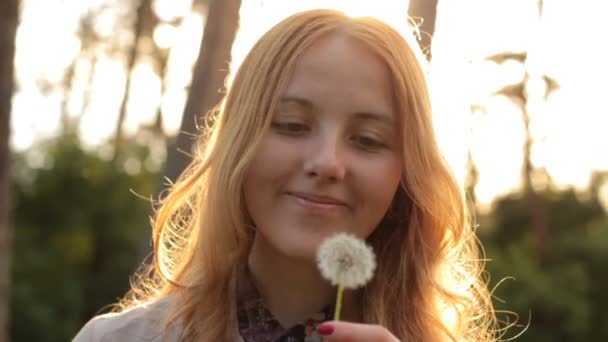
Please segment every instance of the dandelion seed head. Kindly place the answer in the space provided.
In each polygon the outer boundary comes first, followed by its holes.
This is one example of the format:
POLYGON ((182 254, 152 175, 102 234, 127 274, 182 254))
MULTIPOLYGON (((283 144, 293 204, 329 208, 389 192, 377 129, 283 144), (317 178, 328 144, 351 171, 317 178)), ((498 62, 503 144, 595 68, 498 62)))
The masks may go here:
POLYGON ((353 289, 363 286, 369 282, 373 276, 376 265, 375 255, 371 247, 367 245, 364 241, 352 235, 344 233, 339 233, 327 239, 322 242, 317 253, 317 261, 318 267, 323 277, 329 281, 335 286, 342 286, 346 288, 353 289))

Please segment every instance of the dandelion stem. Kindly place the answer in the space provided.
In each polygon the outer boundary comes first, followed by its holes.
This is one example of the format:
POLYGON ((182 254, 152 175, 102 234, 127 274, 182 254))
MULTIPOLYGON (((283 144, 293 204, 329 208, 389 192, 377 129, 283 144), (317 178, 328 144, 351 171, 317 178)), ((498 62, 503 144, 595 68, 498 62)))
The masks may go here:
POLYGON ((335 309, 334 314, 334 318, 335 322, 340 320, 340 315, 342 304, 344 287, 340 285, 339 284, 337 295, 335 309))

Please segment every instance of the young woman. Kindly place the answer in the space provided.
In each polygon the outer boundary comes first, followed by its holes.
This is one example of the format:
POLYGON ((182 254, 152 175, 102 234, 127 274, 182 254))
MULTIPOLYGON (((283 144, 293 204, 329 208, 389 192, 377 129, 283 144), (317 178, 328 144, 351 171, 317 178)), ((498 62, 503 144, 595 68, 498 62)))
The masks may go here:
POLYGON ((171 190, 156 215, 154 227, 155 267, 138 281, 118 312, 96 317, 81 330, 75 341, 314 341, 322 338, 327 341, 492 341, 495 321, 488 292, 480 277, 481 269, 476 243, 463 198, 463 194, 440 153, 434 135, 427 87, 416 47, 383 22, 369 18, 350 18, 337 11, 317 10, 295 14, 275 26, 258 41, 237 72, 221 106, 210 115, 211 124, 191 165, 171 190), (320 241, 338 232, 348 232, 366 240, 375 249, 378 266, 373 280, 362 289, 346 293, 342 322, 330 321, 335 291, 320 275, 314 260, 320 241))

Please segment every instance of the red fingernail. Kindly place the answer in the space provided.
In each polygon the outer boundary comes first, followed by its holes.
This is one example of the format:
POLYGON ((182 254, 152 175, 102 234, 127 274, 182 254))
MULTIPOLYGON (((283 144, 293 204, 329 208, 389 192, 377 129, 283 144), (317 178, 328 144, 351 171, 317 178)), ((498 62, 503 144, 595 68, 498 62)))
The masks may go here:
POLYGON ((322 324, 317 327, 317 331, 319 335, 323 336, 327 336, 331 335, 334 331, 334 327, 332 325, 328 324, 322 324))

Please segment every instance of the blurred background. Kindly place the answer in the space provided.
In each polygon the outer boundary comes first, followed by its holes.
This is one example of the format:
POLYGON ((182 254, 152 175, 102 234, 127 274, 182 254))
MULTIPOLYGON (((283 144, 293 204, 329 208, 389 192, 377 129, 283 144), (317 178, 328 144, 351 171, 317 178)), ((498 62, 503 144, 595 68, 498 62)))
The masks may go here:
MULTIPOLYGON (((486 252, 489 279, 497 308, 518 313, 520 326, 509 330, 503 338, 513 337, 528 326, 519 341, 608 341, 608 215, 608 105, 606 89, 608 51, 603 44, 608 23, 604 18, 608 4, 599 0, 425 0, 325 1, 297 0, 2 0, 0 12, 0 341, 69 341, 86 321, 122 296, 129 287, 129 277, 150 251, 150 219, 154 200, 170 180, 174 180, 188 162, 188 152, 203 114, 221 99, 221 90, 260 34, 293 12, 318 7, 334 7, 352 15, 378 16, 403 32, 408 29, 408 15, 420 26, 419 41, 431 61, 428 69, 438 137, 446 158, 466 190, 477 219, 477 232, 486 252)), ((500 314, 499 318, 512 322, 514 317, 500 314)))

